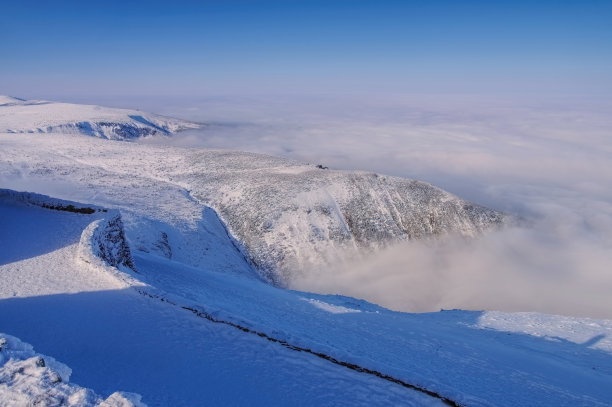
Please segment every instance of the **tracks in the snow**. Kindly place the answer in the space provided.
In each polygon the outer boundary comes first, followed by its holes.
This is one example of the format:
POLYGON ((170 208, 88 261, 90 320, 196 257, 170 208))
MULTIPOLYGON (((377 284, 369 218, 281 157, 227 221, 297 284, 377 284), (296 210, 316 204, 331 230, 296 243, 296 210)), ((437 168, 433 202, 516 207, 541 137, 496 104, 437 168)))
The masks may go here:
POLYGON ((211 322, 227 325, 235 328, 247 333, 253 334, 272 342, 277 343, 285 347, 294 351, 308 353, 330 362, 350 369, 362 373, 369 374, 399 385, 403 387, 423 393, 431 397, 438 399, 447 405, 455 407, 462 407, 463 405, 444 396, 434 391, 406 382, 402 380, 372 369, 366 368, 352 363, 339 360, 327 354, 315 351, 311 349, 294 345, 284 340, 273 337, 265 333, 248 328, 234 322, 215 318, 210 314, 203 310, 178 304, 161 296, 152 294, 146 291, 140 289, 136 289, 137 292, 143 295, 181 308, 191 312, 198 317, 205 319, 211 322))

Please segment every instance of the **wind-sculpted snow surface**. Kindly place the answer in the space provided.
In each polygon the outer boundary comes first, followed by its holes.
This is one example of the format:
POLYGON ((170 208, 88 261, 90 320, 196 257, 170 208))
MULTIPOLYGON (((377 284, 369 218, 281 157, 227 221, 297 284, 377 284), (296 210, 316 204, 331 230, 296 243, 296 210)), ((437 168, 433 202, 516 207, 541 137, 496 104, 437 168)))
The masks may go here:
POLYGON ((431 238, 439 235, 454 234, 471 237, 509 221, 509 216, 465 201, 427 183, 365 172, 331 171, 282 159, 254 154, 206 151, 189 155, 189 167, 191 171, 188 181, 193 196, 218 210, 232 233, 246 248, 254 264, 267 278, 280 285, 290 284, 296 273, 335 262, 347 256, 356 256, 398 241, 431 238))
POLYGON ((68 382, 72 371, 69 367, 48 356, 35 353, 32 346, 22 342, 16 337, 0 333, 0 405, 7 406, 63 406, 86 407, 147 407, 141 400, 141 396, 133 393, 115 392, 105 399, 97 395, 91 390, 68 382))
POLYGON ((169 135, 177 131, 190 128, 198 128, 197 124, 152 114, 145 115, 141 112, 133 110, 108 108, 92 105, 81 105, 42 101, 27 101, 11 97, 1 96, 0 101, 0 132, 17 133, 77 133, 107 139, 126 140, 155 135, 169 135))

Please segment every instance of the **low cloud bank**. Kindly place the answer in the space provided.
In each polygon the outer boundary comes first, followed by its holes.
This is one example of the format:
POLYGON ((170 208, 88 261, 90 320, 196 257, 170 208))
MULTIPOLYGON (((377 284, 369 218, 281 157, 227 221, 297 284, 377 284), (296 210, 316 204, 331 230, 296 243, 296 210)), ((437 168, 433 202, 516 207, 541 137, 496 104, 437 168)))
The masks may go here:
POLYGON ((542 221, 530 228, 514 228, 493 232, 473 240, 450 237, 434 242, 411 242, 400 244, 368 257, 324 270, 312 270, 294 283, 295 288, 324 293, 339 293, 365 299, 392 309, 413 312, 422 312, 456 308, 477 310, 534 311, 557 314, 603 318, 612 318, 612 299, 610 295, 612 284, 610 269, 612 262, 612 244, 587 235, 580 224, 562 225, 563 231, 542 221))
POLYGON ((312 163, 320 163, 335 169, 361 169, 428 181, 474 202, 522 216, 531 221, 532 227, 506 229, 471 240, 448 238, 438 242, 408 242, 357 261, 326 270, 315 270, 294 284, 295 288, 356 296, 403 311, 433 311, 442 308, 493 309, 512 311, 537 311, 574 315, 612 318, 612 153, 611 101, 567 99, 540 101, 519 99, 506 101, 449 97, 386 100, 329 98, 283 100, 273 99, 208 100, 184 109, 182 117, 208 122, 209 126, 200 131, 179 135, 173 142, 180 145, 244 150, 285 156, 312 163))

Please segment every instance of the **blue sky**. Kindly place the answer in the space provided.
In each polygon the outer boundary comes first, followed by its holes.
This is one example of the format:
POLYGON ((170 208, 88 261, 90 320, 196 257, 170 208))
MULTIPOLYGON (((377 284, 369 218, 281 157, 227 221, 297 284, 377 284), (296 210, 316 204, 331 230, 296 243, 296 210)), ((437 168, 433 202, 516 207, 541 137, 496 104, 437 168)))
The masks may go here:
POLYGON ((236 94, 415 93, 554 93, 608 95, 612 90, 612 3, 608 1, 316 1, 171 1, 156 2, 72 1, 37 2, 23 0, 4 3, 2 7, 0 50, 0 93, 27 97, 166 96, 190 96, 236 94))

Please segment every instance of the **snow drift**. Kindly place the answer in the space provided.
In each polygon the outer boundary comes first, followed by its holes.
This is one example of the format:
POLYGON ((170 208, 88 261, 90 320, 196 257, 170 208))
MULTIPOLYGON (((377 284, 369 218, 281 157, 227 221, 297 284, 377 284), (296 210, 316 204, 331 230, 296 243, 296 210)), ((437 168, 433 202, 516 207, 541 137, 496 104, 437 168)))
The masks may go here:
POLYGON ((45 406, 104 407, 147 407, 141 400, 141 396, 133 393, 115 392, 105 399, 96 394, 91 390, 68 382, 72 371, 69 367, 51 357, 36 353, 31 345, 27 344, 12 336, 0 333, 0 400, 2 405, 9 405, 20 406, 24 405, 45 406))

